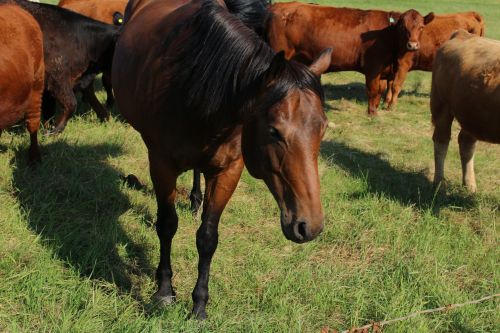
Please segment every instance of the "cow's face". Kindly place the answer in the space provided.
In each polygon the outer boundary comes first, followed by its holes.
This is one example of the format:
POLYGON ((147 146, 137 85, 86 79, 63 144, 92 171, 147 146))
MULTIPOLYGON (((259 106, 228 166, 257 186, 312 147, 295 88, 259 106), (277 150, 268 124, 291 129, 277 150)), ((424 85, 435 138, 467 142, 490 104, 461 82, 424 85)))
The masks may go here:
POLYGON ((401 47, 408 51, 415 51, 419 50, 420 46, 420 38, 425 25, 431 22, 435 18, 433 13, 428 14, 425 18, 417 11, 412 9, 403 13, 396 24, 396 28, 398 33, 398 37, 401 47))

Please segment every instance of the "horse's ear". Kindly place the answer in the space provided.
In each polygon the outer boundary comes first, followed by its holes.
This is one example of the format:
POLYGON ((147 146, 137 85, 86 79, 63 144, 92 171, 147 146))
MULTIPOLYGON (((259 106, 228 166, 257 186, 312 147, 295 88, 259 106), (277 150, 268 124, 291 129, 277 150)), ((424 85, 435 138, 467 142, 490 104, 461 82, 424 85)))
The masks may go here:
POLYGON ((324 50, 321 53, 313 62, 309 67, 309 68, 315 75, 319 77, 320 76, 327 71, 330 66, 331 62, 331 57, 333 49, 332 48, 328 48, 324 50))
POLYGON ((426 25, 433 21, 435 17, 435 14, 432 12, 428 13, 424 18, 424 24, 426 25))
POLYGON ((266 72, 266 82, 272 81, 273 79, 285 70, 287 63, 287 61, 285 57, 285 52, 283 51, 279 51, 281 52, 276 53, 273 58, 269 67, 266 72))

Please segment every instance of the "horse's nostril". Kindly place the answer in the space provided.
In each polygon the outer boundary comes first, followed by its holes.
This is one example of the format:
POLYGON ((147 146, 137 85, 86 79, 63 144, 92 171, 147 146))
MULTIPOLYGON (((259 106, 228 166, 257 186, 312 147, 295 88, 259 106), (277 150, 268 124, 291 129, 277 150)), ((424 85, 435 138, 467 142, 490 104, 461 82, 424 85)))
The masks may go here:
POLYGON ((299 221, 297 230, 302 239, 308 239, 307 232, 307 224, 304 222, 300 222, 299 221))

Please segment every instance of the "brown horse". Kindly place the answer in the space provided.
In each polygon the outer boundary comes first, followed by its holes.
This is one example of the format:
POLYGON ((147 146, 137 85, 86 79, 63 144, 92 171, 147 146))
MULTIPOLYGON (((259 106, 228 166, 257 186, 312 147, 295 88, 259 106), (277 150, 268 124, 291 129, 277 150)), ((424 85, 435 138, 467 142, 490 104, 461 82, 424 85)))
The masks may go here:
POLYGON ((19 7, 13 4, 2 4, 0 8, 0 48, 0 104, 0 131, 15 124, 24 119, 30 136, 31 144, 29 150, 29 163, 40 162, 37 134, 40 122, 41 102, 44 86, 44 75, 45 71, 43 53, 43 39, 41 30, 39 25, 31 15, 19 7))
POLYGON ((459 122, 461 129, 458 138, 463 175, 463 184, 469 188, 472 192, 476 192, 476 185, 473 160, 476 141, 480 140, 495 143, 500 143, 500 41, 483 38, 471 34, 464 30, 459 30, 438 50, 433 68, 431 95, 431 106, 432 120, 435 127, 433 136, 435 156, 435 174, 434 183, 438 183, 444 178, 444 163, 451 134, 451 127, 454 117, 459 122))
POLYGON ((246 5, 240 8, 249 15, 233 15, 228 10, 237 0, 228 0, 221 4, 214 0, 177 0, 171 1, 151 0, 134 15, 134 1, 130 2, 126 11, 124 28, 117 44, 114 58, 112 78, 119 110, 135 129, 139 131, 148 149, 151 176, 157 199, 158 211, 156 228, 160 242, 160 261, 157 272, 159 288, 154 297, 164 303, 169 303, 176 299, 171 282, 172 273, 170 259, 172 239, 177 230, 178 218, 175 210, 176 180, 182 172, 196 168, 204 173, 206 181, 205 200, 203 206, 202 223, 197 232, 196 241, 199 254, 198 279, 192 295, 194 303, 193 314, 199 318, 205 318, 210 264, 217 246, 219 219, 240 178, 244 164, 255 178, 263 179, 281 209, 281 227, 285 237, 299 244, 313 239, 324 229, 317 162, 320 142, 326 128, 326 120, 322 104, 324 94, 318 77, 329 67, 331 50, 325 50, 309 68, 299 63, 286 61, 283 53, 276 54, 246 24, 255 24, 256 15, 267 16, 263 0, 243 1, 246 5), (128 21, 126 15, 131 13, 133 18, 128 21), (253 12, 252 7, 265 9, 253 12))

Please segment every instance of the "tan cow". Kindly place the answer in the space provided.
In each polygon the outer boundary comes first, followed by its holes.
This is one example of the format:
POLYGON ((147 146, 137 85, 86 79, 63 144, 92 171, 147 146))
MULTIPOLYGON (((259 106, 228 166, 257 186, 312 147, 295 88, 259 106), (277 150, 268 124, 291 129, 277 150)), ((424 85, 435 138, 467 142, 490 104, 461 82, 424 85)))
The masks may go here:
POLYGON ((458 139, 463 173, 463 184, 469 188, 472 192, 476 192, 476 185, 473 160, 476 140, 494 143, 500 143, 500 41, 474 36, 463 29, 453 34, 451 40, 447 42, 438 50, 433 67, 431 95, 431 105, 432 121, 435 127, 433 136, 435 161, 435 172, 434 183, 438 183, 444 178, 444 163, 451 134, 451 127, 453 119, 457 119, 461 127, 458 139))

